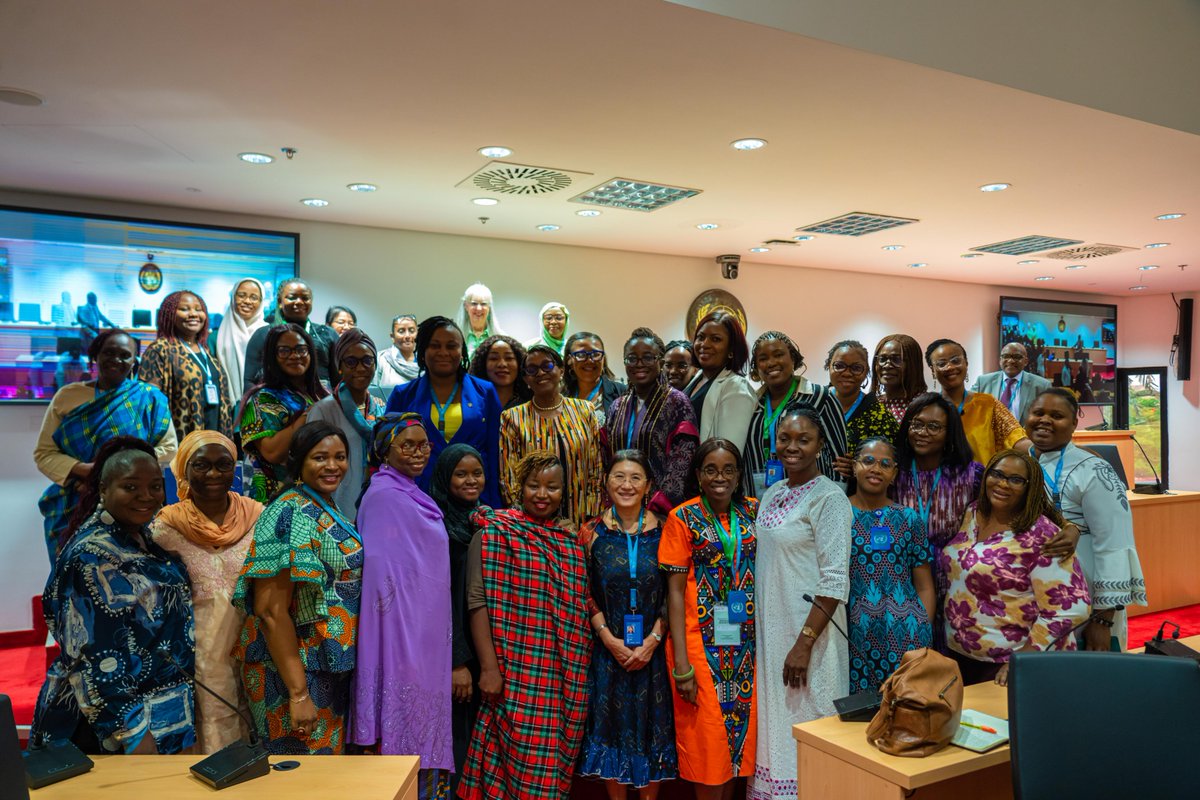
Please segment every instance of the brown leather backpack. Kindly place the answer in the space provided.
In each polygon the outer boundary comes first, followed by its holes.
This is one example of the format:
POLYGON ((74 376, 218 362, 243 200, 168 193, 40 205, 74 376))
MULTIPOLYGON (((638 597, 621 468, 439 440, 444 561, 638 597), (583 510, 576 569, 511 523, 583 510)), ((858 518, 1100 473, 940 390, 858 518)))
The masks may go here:
POLYGON ((882 706, 867 727, 867 741, 885 753, 908 757, 924 757, 946 747, 958 730, 963 702, 963 680, 957 663, 931 649, 921 648, 905 653, 899 667, 881 688, 882 706))

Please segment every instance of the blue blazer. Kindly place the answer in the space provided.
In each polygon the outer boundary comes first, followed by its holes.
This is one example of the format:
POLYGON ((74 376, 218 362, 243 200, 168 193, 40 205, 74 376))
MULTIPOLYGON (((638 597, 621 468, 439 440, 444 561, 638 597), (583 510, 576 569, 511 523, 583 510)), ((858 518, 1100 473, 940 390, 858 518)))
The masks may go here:
POLYGON ((501 405, 496 391, 490 382, 470 375, 464 376, 461 390, 462 425, 448 442, 432 421, 431 410, 433 399, 427 375, 422 373, 418 379, 394 388, 386 406, 387 413, 414 412, 420 414, 425 424, 431 447, 430 460, 416 483, 427 493, 437 457, 448 444, 461 443, 474 447, 482 456, 486 482, 479 501, 494 508, 502 508, 499 455, 501 405))

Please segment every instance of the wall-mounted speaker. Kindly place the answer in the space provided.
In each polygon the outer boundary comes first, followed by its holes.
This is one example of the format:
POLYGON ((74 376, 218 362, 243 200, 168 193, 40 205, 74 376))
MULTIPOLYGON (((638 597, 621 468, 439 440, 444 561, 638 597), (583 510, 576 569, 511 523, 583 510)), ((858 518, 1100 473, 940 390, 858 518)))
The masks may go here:
POLYGON ((1178 381, 1190 381, 1191 373, 1194 304, 1194 299, 1187 298, 1179 300, 1177 335, 1173 344, 1175 373, 1178 381))

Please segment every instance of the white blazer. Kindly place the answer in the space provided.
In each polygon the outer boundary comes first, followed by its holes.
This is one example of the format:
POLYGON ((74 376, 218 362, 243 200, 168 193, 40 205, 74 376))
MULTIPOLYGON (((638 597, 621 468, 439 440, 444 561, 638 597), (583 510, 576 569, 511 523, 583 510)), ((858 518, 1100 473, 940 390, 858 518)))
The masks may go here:
POLYGON ((746 378, 725 369, 713 379, 703 402, 700 423, 700 441, 703 442, 711 438, 724 438, 734 443, 741 452, 744 448, 749 425, 758 403, 757 395, 746 378))

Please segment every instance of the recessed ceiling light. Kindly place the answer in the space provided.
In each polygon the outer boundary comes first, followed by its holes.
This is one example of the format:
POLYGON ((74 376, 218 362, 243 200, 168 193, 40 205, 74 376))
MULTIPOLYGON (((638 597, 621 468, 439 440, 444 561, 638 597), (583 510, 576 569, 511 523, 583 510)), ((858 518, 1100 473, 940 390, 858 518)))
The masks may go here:
POLYGON ((719 228, 719 224, 715 223, 701 223, 696 225, 696 228, 700 230, 714 230, 719 228))
POLYGON ((880 248, 885 251, 897 251, 903 249, 904 245, 891 244, 893 245, 889 245, 883 246, 880 248))
POLYGON ((911 268, 922 268, 927 266, 927 263, 923 262, 918 262, 914 263, 907 264, 911 268))
POLYGON ((369 183, 352 183, 347 185, 348 189, 355 192, 368 193, 377 191, 378 187, 376 185, 369 183))
POLYGON ((477 205, 482 206, 492 206, 497 205, 500 201, 494 198, 480 197, 478 198, 473 198, 472 202, 477 205))
POLYGON ((1037 281, 1050 281, 1054 279, 1052 276, 1039 276, 1034 279, 1037 281))
POLYGON ((1155 249, 1165 247, 1171 243, 1159 242, 1157 243, 1150 243, 1143 246, 1147 249, 1155 249))
POLYGON ((1139 291, 1143 290, 1147 288, 1145 285, 1137 285, 1129 287, 1129 291, 1139 291))
POLYGON ((1023 260, 1018 262, 1019 265, 1029 265, 1039 263, 1039 260, 1034 259, 1032 260, 1023 260))
POLYGON ((967 253, 960 256, 960 257, 965 259, 976 258, 980 257, 984 254, 980 253, 967 253))
POLYGON ((749 248, 749 252, 756 253, 761 253, 770 252, 771 248, 765 247, 760 246, 760 247, 749 248))
POLYGON ((1159 215, 1155 218, 1158 220, 1163 221, 1178 219, 1186 215, 1183 213, 1173 212, 1159 215))
POLYGON ((486 146, 477 150, 481 155, 488 158, 503 158, 512 154, 512 149, 501 146, 486 146))
POLYGON ((800 242, 813 240, 815 237, 811 235, 799 235, 792 237, 795 241, 799 241, 800 242))
POLYGON ((602 212, 598 210, 590 209, 583 209, 575 212, 577 216, 588 218, 591 218, 600 216, 602 212))
POLYGON ((1065 266, 1065 270, 1080 270, 1086 268, 1086 265, 1080 264, 1075 265, 1065 266))
POLYGON ((544 232, 551 232, 559 230, 560 226, 553 224, 542 224, 537 226, 537 230, 544 232))
POLYGON ((1150 271, 1159 269, 1158 265, 1146 265, 1138 267, 1139 271, 1150 271))
POLYGON ((760 149, 767 144, 766 140, 758 138, 742 138, 732 142, 731 145, 735 150, 745 151, 760 149))
POLYGON ((238 157, 245 162, 252 164, 268 164, 274 161, 273 157, 264 153, 250 152, 242 152, 238 157))
POLYGON ((0 102, 21 106, 34 107, 44 105, 45 101, 41 96, 31 91, 10 87, 4 87, 0 89, 0 102))
POLYGON ((1011 184, 1001 182, 999 183, 991 183, 980 186, 980 190, 984 192, 996 192, 1005 190, 1010 188, 1011 184))
POLYGON ((329 201, 319 198, 306 198, 299 201, 303 204, 310 207, 324 207, 329 205, 329 201))

